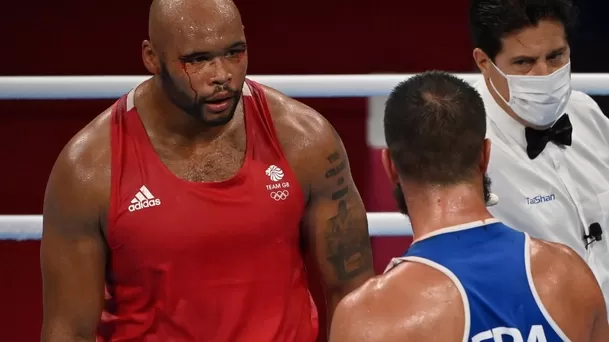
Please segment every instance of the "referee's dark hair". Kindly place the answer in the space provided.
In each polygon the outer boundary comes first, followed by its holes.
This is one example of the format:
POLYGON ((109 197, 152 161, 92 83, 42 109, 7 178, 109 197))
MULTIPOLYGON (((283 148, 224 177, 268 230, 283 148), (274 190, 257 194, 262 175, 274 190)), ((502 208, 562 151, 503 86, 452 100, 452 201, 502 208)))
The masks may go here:
POLYGON ((528 27, 537 26, 540 21, 545 20, 557 21, 563 25, 567 40, 570 38, 578 22, 578 10, 571 0, 471 0, 469 17, 471 34, 474 46, 485 52, 493 62, 502 49, 502 39, 506 36, 520 31, 528 27))

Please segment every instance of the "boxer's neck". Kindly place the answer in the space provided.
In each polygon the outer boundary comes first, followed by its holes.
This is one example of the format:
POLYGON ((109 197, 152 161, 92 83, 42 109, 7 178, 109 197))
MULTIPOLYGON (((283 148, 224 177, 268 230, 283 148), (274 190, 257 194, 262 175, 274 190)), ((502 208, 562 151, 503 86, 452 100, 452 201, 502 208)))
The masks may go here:
POLYGON ((414 240, 437 230, 470 222, 492 218, 492 215, 487 211, 485 200, 482 194, 482 184, 473 184, 469 183, 447 186, 421 185, 419 184, 407 183, 403 185, 405 194, 407 194, 406 201, 409 217, 413 228, 414 240))

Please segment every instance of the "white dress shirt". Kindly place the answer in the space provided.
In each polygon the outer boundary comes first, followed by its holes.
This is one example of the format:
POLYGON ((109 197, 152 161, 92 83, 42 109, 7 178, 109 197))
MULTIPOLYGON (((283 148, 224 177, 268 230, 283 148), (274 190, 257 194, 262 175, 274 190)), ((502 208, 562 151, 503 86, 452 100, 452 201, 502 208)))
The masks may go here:
POLYGON ((527 232, 533 237, 566 244, 577 252, 591 267, 602 289, 609 309, 609 120, 590 96, 578 91, 573 91, 565 110, 569 116, 573 129, 571 146, 561 147, 552 142, 548 143, 539 156, 532 160, 528 157, 526 150, 525 127, 506 113, 492 97, 484 81, 475 84, 484 102, 487 113, 487 136, 491 141, 491 153, 488 174, 492 182, 491 190, 500 197, 498 204, 488 208, 494 216, 512 228, 527 232), (588 234, 588 226, 596 222, 601 225, 603 232, 601 241, 592 242, 587 249, 583 236, 588 234))

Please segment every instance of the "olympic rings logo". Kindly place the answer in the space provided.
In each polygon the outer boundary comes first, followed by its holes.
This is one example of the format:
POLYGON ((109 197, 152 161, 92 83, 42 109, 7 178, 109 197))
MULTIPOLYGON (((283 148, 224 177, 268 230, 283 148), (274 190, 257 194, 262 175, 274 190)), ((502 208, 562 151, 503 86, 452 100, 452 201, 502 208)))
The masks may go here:
POLYGON ((284 200, 288 198, 289 193, 287 190, 283 190, 281 191, 271 192, 270 195, 270 197, 276 201, 284 200))

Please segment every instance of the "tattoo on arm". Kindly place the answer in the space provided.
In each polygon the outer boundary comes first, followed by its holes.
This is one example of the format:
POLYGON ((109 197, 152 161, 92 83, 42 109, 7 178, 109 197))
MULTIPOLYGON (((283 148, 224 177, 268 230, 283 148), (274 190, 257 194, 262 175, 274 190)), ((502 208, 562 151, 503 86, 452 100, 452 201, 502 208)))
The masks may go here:
POLYGON ((348 205, 350 191, 349 184, 345 182, 345 178, 341 174, 346 167, 346 161, 341 156, 339 152, 334 152, 326 159, 332 164, 339 163, 331 166, 326 172, 324 176, 328 179, 336 178, 336 185, 340 189, 332 193, 331 199, 336 202, 337 214, 329 219, 327 232, 325 236, 328 250, 328 255, 327 259, 333 266, 339 281, 344 281, 352 279, 372 268, 372 258, 370 254, 368 234, 362 232, 361 224, 356 220, 361 220, 361 213, 354 213, 348 205))
POLYGON ((335 152, 331 154, 327 157, 327 158, 330 164, 340 159, 340 154, 339 152, 335 152))

